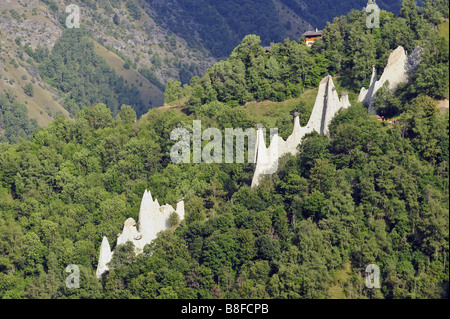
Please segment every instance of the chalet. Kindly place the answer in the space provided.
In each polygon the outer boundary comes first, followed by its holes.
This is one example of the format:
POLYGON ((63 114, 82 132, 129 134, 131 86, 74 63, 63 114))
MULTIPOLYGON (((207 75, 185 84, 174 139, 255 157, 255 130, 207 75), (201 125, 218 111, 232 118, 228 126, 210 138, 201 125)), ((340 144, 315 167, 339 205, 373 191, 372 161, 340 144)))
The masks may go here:
POLYGON ((301 35, 303 36, 301 37, 305 37, 305 41, 307 46, 310 47, 312 46, 316 39, 322 37, 323 33, 323 32, 317 29, 314 31, 307 31, 301 35))

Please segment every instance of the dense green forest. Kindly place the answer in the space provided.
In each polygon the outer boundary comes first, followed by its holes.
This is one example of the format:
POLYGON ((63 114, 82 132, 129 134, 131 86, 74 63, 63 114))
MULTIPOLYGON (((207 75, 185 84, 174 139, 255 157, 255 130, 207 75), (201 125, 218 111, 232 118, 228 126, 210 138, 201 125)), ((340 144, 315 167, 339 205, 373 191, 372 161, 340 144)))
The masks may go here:
MULTIPOLYGON (((438 100, 448 95, 448 37, 441 37, 435 27, 445 12, 418 13, 413 2, 406 0, 398 17, 383 12, 384 30, 357 32, 366 19, 362 12, 353 11, 327 25, 323 39, 311 49, 295 41, 273 44, 271 55, 266 55, 255 35, 247 36, 226 61, 219 62, 201 78, 194 78, 185 88, 173 81, 166 90, 170 100, 186 97, 186 109, 167 108, 153 109, 136 121, 137 115, 131 106, 125 105, 115 114, 104 103, 82 108, 74 121, 59 115, 48 127, 37 130, 29 141, 22 141, 17 145, 0 143, 0 298, 377 298, 449 298, 449 115, 437 108, 438 100), (256 126, 247 108, 235 106, 250 100, 272 98, 276 101, 301 95, 303 89, 314 87, 323 74, 330 73, 347 80, 349 90, 356 83, 367 84, 366 71, 359 63, 361 54, 382 69, 389 53, 398 45, 413 46, 420 44, 424 48, 421 65, 395 95, 385 91, 377 101, 377 111, 395 114, 400 121, 395 125, 379 122, 361 103, 340 111, 330 125, 328 137, 314 133, 304 137, 297 156, 283 157, 278 173, 267 177, 258 189, 249 188, 254 170, 252 164, 173 164, 170 160, 170 132, 177 127, 192 128, 193 120, 201 120, 205 127, 246 127, 256 126), (98 279, 94 276, 102 237, 106 235, 113 247, 127 217, 137 219, 141 197, 146 188, 159 202, 174 205, 179 198, 185 198, 186 217, 176 229, 165 231, 136 258, 130 245, 116 246, 111 270, 98 279), (381 271, 381 289, 365 289, 365 267, 376 263, 381 271), (70 264, 78 264, 81 271, 80 289, 67 289, 65 267, 70 264), (413 42, 404 42, 404 36, 390 38, 389 27, 400 26, 413 42), (306 70, 302 69, 294 51, 311 63, 306 70), (435 83, 434 74, 441 74, 440 83, 435 83), (353 48, 347 41, 361 45, 353 48), (362 43, 373 43, 367 49, 362 43)), ((283 137, 293 126, 285 125, 279 129, 283 137)), ((282 122, 287 115, 274 113, 282 122)), ((304 107, 299 97, 299 103, 292 110, 304 107)))
POLYGON ((18 143, 20 138, 25 139, 29 138, 39 126, 35 119, 29 119, 27 110, 25 105, 18 103, 10 92, 6 92, 5 94, 0 94, 0 142, 9 143, 18 143))
POLYGON ((232 106, 242 105, 250 101, 260 101, 268 99, 275 101, 283 101, 290 97, 299 97, 305 88, 312 88, 317 86, 321 80, 327 73, 326 62, 322 54, 311 54, 306 46, 295 41, 287 40, 283 43, 272 44, 270 58, 266 55, 265 51, 260 45, 260 38, 255 35, 247 35, 226 61, 221 61, 208 70, 202 78, 196 77, 192 78, 189 85, 181 86, 180 82, 168 81, 165 92, 165 101, 169 103, 183 97, 189 97, 188 102, 192 109, 214 101, 226 103, 232 106))
POLYGON ((73 115, 77 114, 83 106, 91 106, 97 103, 105 103, 112 110, 113 114, 117 114, 121 105, 124 104, 131 105, 136 111, 139 116, 146 112, 150 106, 145 106, 139 97, 139 92, 136 87, 128 84, 112 70, 102 58, 95 54, 94 49, 94 45, 88 35, 88 31, 84 28, 65 29, 62 35, 58 40, 49 55, 43 59, 39 65, 39 69, 43 78, 55 87, 67 94, 64 103, 64 107, 73 115))

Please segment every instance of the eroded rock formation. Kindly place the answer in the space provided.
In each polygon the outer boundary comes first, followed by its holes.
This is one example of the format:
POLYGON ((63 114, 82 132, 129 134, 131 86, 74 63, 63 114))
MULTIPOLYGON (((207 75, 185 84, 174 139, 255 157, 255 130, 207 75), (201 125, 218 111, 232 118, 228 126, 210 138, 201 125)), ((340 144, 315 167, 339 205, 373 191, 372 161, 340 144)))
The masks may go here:
POLYGON ((378 90, 387 82, 389 82, 389 88, 391 92, 394 92, 397 88, 399 84, 405 83, 408 81, 410 73, 415 69, 420 61, 420 56, 421 48, 419 47, 414 50, 412 54, 408 57, 407 53, 402 46, 400 46, 390 54, 387 64, 380 79, 378 81, 375 67, 374 66, 369 87, 368 89, 362 88, 358 100, 368 107, 369 114, 374 111, 374 99, 378 90))
POLYGON ((347 93, 343 93, 340 99, 331 76, 326 76, 320 83, 318 92, 310 119, 305 127, 301 127, 298 112, 294 116, 294 126, 292 134, 285 141, 277 134, 273 134, 269 147, 266 147, 264 133, 262 125, 257 125, 257 137, 255 147, 255 170, 252 182, 252 187, 258 186, 263 175, 273 174, 277 171, 279 158, 288 153, 294 155, 298 152, 297 147, 300 143, 304 135, 316 131, 321 134, 327 134, 329 125, 332 119, 341 108, 348 108, 350 105, 347 93))
MULTIPOLYGON (((184 200, 179 200, 177 204, 176 211, 171 205, 167 205, 160 206, 157 199, 153 200, 150 191, 145 190, 141 203, 139 215, 139 220, 138 227, 136 227, 136 222, 133 218, 129 218, 125 221, 122 233, 118 234, 117 245, 124 244, 130 240, 134 245, 136 254, 142 253, 145 245, 150 244, 157 236, 159 232, 170 228, 169 219, 170 215, 174 212, 178 214, 180 223, 184 218, 185 213, 184 208, 184 200)), ((112 260, 113 255, 107 238, 103 237, 102 243, 100 249, 99 259, 96 274, 99 279, 103 273, 109 269, 108 263, 112 260)))

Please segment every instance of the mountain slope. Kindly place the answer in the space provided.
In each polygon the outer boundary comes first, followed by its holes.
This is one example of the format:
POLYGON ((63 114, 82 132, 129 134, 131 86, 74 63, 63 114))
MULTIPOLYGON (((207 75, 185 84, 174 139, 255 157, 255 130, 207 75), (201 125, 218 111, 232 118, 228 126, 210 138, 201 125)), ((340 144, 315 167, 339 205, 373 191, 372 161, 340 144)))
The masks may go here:
MULTIPOLYGON (((80 3, 81 23, 89 32, 91 38, 96 41, 95 52, 121 77, 129 84, 137 89, 146 109, 162 105, 164 84, 170 78, 187 81, 194 75, 199 75, 216 61, 204 50, 190 49, 182 38, 176 37, 160 27, 144 12, 139 19, 135 18, 125 2, 104 0, 96 2, 88 1, 80 3)), ((69 114, 64 106, 65 94, 43 81, 38 67, 53 48, 65 29, 66 7, 63 1, 59 0, 30 0, 25 3, 15 0, 0 3, 0 93, 11 90, 18 101, 27 105, 29 117, 36 119, 40 126, 46 126, 57 113, 69 114), (32 97, 25 95, 22 86, 31 81, 35 92, 32 97)))
MULTIPOLYGON (((345 1, 323 0, 278 0, 284 4, 303 19, 307 21, 317 28, 323 28, 327 22, 331 22, 333 18, 346 14, 353 9, 361 10, 367 5, 368 1, 366 0, 349 0, 345 1)), ((376 2, 381 9, 392 12, 396 14, 400 11, 401 5, 403 0, 378 0, 376 2)), ((423 0, 418 0, 417 3, 421 4, 423 0)))
MULTIPOLYGON (((80 6, 81 22, 95 42, 95 53, 102 57, 111 68, 131 86, 138 90, 145 109, 162 105, 164 85, 171 78, 187 84, 194 75, 200 76, 219 59, 228 56, 232 49, 238 45, 244 36, 250 33, 260 35, 263 45, 283 41, 286 36, 297 40, 305 30, 322 26, 336 15, 344 14, 353 8, 360 10, 365 6, 366 0, 356 0, 339 3, 329 0, 312 1, 308 0, 247 0, 243 1, 229 0, 220 1, 160 0, 103 0, 99 1, 74 1, 80 6)), ((44 82, 39 74, 39 65, 63 33, 66 14, 66 3, 61 0, 11 0, 0 2, 0 92, 11 90, 19 102, 27 106, 29 116, 42 125, 48 124, 57 113, 69 114, 64 106, 65 94, 44 82), (30 82, 35 92, 32 98, 24 93, 23 87, 30 82)), ((400 0, 390 2, 378 1, 380 7, 396 12, 400 7, 400 0)))
POLYGON ((256 34, 260 36, 264 44, 268 45, 272 42, 279 42, 289 35, 297 38, 308 29, 308 24, 277 0, 253 0, 241 1, 231 0, 219 1, 215 0, 211 1, 203 0, 198 1, 180 0, 161 1, 147 0, 148 8, 157 13, 155 21, 176 34, 181 35, 193 46, 203 45, 216 57, 226 57, 246 34, 256 34), (290 14, 291 18, 287 18, 290 14))
POLYGON ((129 83, 133 83, 137 84, 137 88, 140 94, 140 97, 143 101, 145 105, 154 105, 158 106, 163 104, 164 99, 163 92, 146 78, 134 69, 126 69, 123 67, 126 62, 114 52, 110 51, 103 46, 97 42, 94 42, 94 47, 95 53, 104 59, 110 67, 112 67, 117 74, 119 76, 123 77, 125 81, 129 83))

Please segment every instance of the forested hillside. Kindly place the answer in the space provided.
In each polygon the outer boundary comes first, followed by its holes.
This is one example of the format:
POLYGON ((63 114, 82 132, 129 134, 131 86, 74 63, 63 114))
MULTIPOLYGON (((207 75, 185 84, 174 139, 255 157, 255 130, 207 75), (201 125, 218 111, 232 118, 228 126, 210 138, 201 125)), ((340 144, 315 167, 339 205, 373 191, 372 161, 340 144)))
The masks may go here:
MULTIPOLYGON (((228 0, 201 0, 197 1, 183 0, 160 1, 146 0, 149 5, 158 15, 157 21, 178 35, 182 36, 193 45, 200 43, 210 50, 215 57, 226 57, 245 35, 256 34, 261 37, 263 45, 268 45, 272 42, 280 42, 289 35, 292 40, 297 40, 304 31, 322 28, 335 17, 343 15, 354 9, 360 10, 367 5, 367 0, 338 1, 330 0, 248 0, 244 1, 228 0), (296 25, 301 25, 301 31, 293 35, 291 31, 296 25), (286 19, 286 16, 296 17, 294 19, 286 19)), ((377 1, 380 8, 397 14, 401 6, 401 0, 393 1, 377 1)))
POLYGON ((41 76, 64 93, 68 93, 63 104, 72 115, 76 115, 84 106, 91 106, 97 103, 105 103, 112 110, 113 114, 117 114, 121 105, 126 104, 130 104, 137 113, 141 115, 148 110, 148 106, 145 106, 136 87, 125 84, 124 78, 119 78, 115 72, 107 65, 105 61, 95 54, 93 44, 87 35, 87 31, 83 28, 79 29, 67 29, 56 43, 49 55, 43 59, 39 66, 41 72, 41 76))
MULTIPOLYGON (((280 0, 295 12, 315 26, 322 28, 325 24, 334 18, 345 14, 354 9, 361 9, 367 5, 368 1, 364 0, 358 0, 344 1, 340 2, 329 0, 280 0)), ((382 9, 397 14, 401 8, 402 0, 379 0, 375 2, 382 9)), ((416 1, 420 5, 423 1, 416 1)))
MULTIPOLYGON (((70 41, 80 39, 66 29, 65 22, 68 15, 65 11, 67 5, 61 0, 30 0, 25 3, 16 0, 0 3, 0 37, 2 41, 0 48, 0 91, 11 96, 26 107, 29 119, 35 119, 40 126, 46 126, 58 113, 73 116, 85 105, 92 106, 95 102, 104 102, 116 115, 121 104, 132 105, 139 117, 149 109, 163 104, 163 92, 165 84, 171 80, 189 83, 193 76, 203 76, 206 70, 220 58, 225 59, 247 34, 259 35, 262 45, 268 45, 272 42, 281 43, 288 37, 297 42, 303 32, 310 29, 321 28, 334 17, 347 13, 353 8, 360 10, 366 3, 362 0, 339 3, 331 1, 316 2, 291 0, 243 1, 147 1, 125 0, 79 1, 83 31, 83 41, 90 39, 94 46, 94 55, 91 46, 70 45, 70 41), (72 70, 73 64, 82 62, 90 67, 72 70), (52 65, 66 56, 78 58, 52 65), (81 84, 80 90, 71 90, 77 82, 81 84), (98 101, 91 99, 97 94, 101 95, 98 101), (82 77, 88 78, 86 82, 76 80, 82 77), (87 72, 98 75, 86 77, 87 72), (105 86, 111 81, 110 88, 105 86)), ((290 96, 297 96, 300 90, 308 87, 307 83, 298 84, 295 77, 298 72, 288 75, 289 70, 283 70, 282 83, 257 94, 257 99, 268 98, 281 100, 290 96)), ((396 13, 400 10, 400 1, 379 1, 380 7, 396 13)), ((314 61, 319 67, 311 80, 315 83, 323 73, 325 60, 317 54, 314 61)), ((446 0, 432 1, 432 5, 445 12, 446 0)), ((304 60, 301 71, 303 75, 308 73, 305 68, 312 62, 304 60)), ((277 65, 283 62, 277 59, 277 63, 269 62, 277 77, 277 65)), ((294 69, 298 67, 299 61, 290 60, 294 69)), ((265 81, 253 85, 267 86, 265 81)), ((301 49, 292 49, 291 56, 301 49)), ((298 52, 305 58, 304 52, 298 52)))
POLYGON ((27 110, 25 105, 18 103, 10 93, 0 94, 0 142, 9 143, 13 144, 19 142, 19 138, 25 139, 29 138, 39 127, 35 119, 29 119, 27 110))
MULTIPOLYGON (((311 50, 300 41, 286 39, 281 43, 272 43, 269 56, 261 46, 261 38, 255 35, 246 36, 234 50, 226 61, 221 61, 208 70, 202 78, 193 77, 189 85, 182 86, 179 81, 168 81, 165 92, 166 104, 184 97, 191 111, 202 105, 215 101, 226 103, 230 105, 243 105, 250 101, 261 101, 269 99, 273 101, 282 101, 288 98, 297 97, 306 90, 316 87, 326 74, 339 75, 345 88, 354 93, 358 92, 362 86, 368 87, 374 65, 380 75, 386 65, 389 54, 399 46, 403 46, 410 54, 417 47, 425 48, 421 58, 428 61, 420 66, 412 76, 416 79, 408 89, 409 97, 417 96, 419 91, 439 100, 448 97, 448 38, 440 36, 433 27, 444 15, 448 20, 448 10, 442 13, 436 9, 435 1, 425 1, 424 14, 420 15, 414 1, 407 0, 398 18, 390 12, 380 11, 381 28, 371 30, 366 27, 366 16, 363 11, 353 10, 346 16, 338 17, 326 25, 323 37, 317 40, 311 50)), ((395 115, 401 107, 398 102, 395 108, 390 115, 395 115)))
POLYGON ((40 126, 47 126, 57 114, 61 113, 67 116, 74 116, 84 105, 93 106, 92 95, 98 93, 102 99, 116 114, 121 103, 131 104, 140 116, 150 108, 163 105, 163 91, 165 83, 169 77, 186 82, 194 75, 200 75, 216 61, 203 47, 195 49, 188 47, 186 41, 157 25, 135 1, 74 1, 80 7, 82 32, 82 37, 66 27, 66 2, 59 0, 33 0, 25 1, 12 0, 0 2, 0 93, 9 95, 26 107, 29 117, 36 120, 40 126), (78 68, 73 65, 80 62, 86 63, 86 68, 78 68), (82 84, 79 91, 72 90, 74 84, 82 84), (54 71, 65 75, 56 79, 54 71), (86 46, 76 43, 80 38, 86 46), (69 61, 61 59, 67 57, 71 57, 69 61), (141 13, 138 20, 137 12, 141 13), (91 76, 86 77, 87 71, 91 76), (88 44, 88 38, 92 43, 88 44))
POLYGON ((405 299, 449 298, 449 112, 437 107, 441 100, 448 99, 449 73, 448 33, 448 11, 434 5, 440 0, 427 0, 429 11, 418 11, 413 1, 405 0, 398 15, 382 12, 381 30, 365 30, 365 13, 357 10, 335 19, 325 27, 323 38, 310 49, 303 43, 289 40, 272 44, 271 54, 266 54, 257 35, 249 35, 233 50, 228 59, 213 66, 201 77, 193 77, 188 86, 172 80, 166 89, 168 106, 151 110, 139 119, 131 106, 123 104, 115 115, 103 102, 82 109, 73 121, 60 114, 46 127, 37 130, 30 139, 15 145, 0 142, 0 298, 286 298, 372 298, 405 299), (327 136, 312 133, 304 136, 298 155, 282 158, 277 174, 267 176, 258 188, 250 188, 253 164, 173 164, 170 158, 172 130, 180 126, 192 130, 193 120, 201 120, 203 128, 251 128, 262 122, 280 124, 280 136, 292 133, 292 112, 299 111, 303 121, 308 119, 312 108, 310 97, 322 75, 332 74, 341 89, 346 89, 352 97, 369 81, 372 65, 383 68, 391 51, 401 44, 410 52, 417 46, 423 47, 422 61, 406 83, 394 93, 385 91, 377 97, 376 111, 398 119, 397 125, 379 121, 359 102, 339 112, 332 122, 327 136), (148 189, 159 202, 174 205, 179 198, 185 198, 185 219, 175 228, 164 232, 136 258, 131 245, 116 246, 111 270, 97 280, 95 273, 102 236, 106 236, 114 248, 126 218, 137 218, 144 189, 148 189), (65 284, 65 267, 70 264, 79 265, 81 272, 80 289, 69 289, 65 284), (365 287, 365 269, 371 263, 380 267, 380 290, 365 287), (269 109, 270 118, 263 120, 262 108, 269 109))

